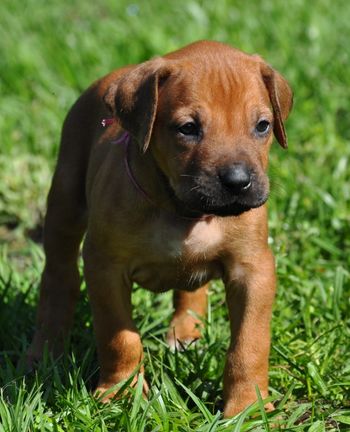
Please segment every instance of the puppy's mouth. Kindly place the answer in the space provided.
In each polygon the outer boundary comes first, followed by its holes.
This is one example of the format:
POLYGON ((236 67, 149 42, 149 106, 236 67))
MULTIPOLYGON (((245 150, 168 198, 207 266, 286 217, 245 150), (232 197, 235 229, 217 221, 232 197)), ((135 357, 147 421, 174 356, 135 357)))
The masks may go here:
POLYGON ((210 198, 202 199, 198 202, 197 200, 183 201, 183 204, 189 209, 194 212, 202 214, 207 214, 214 215, 222 217, 231 216, 238 216, 254 208, 257 208, 261 206, 266 202, 268 198, 268 194, 260 197, 256 199, 249 202, 241 202, 238 200, 229 203, 217 204, 210 204, 210 198))
POLYGON ((228 189, 214 180, 204 179, 197 181, 195 185, 191 185, 185 184, 178 190, 173 189, 174 197, 177 202, 177 207, 183 211, 191 212, 200 215, 214 215, 222 217, 231 216, 238 216, 252 209, 257 208, 265 204, 269 195, 268 179, 266 178, 260 180, 254 179, 249 188, 238 193, 228 189))
POLYGON ((203 209, 205 213, 223 217, 228 216, 238 216, 245 212, 246 212, 254 208, 257 208, 261 206, 266 202, 267 198, 255 203, 249 204, 251 205, 246 204, 242 204, 238 202, 236 203, 220 206, 208 206, 203 209))

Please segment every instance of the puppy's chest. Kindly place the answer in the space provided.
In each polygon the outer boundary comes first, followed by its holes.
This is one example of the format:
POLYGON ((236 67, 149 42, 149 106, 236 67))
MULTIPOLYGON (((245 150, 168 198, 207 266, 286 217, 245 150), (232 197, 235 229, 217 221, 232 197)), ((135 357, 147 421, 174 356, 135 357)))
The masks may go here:
POLYGON ((209 260, 213 259, 221 248, 223 241, 223 234, 218 223, 215 219, 199 221, 192 224, 185 223, 181 221, 172 222, 166 219, 153 229, 150 235, 152 248, 158 256, 161 251, 164 258, 171 261, 180 259, 187 262, 209 260))
POLYGON ((133 261, 131 275, 133 280, 145 288, 157 292, 172 289, 178 289, 191 290, 196 289, 210 280, 221 276, 218 256, 221 249, 223 237, 219 225, 214 221, 201 221, 191 225, 180 222, 172 224, 166 221, 161 224, 157 224, 157 230, 151 230, 143 239, 144 247, 140 249, 138 255, 133 261))

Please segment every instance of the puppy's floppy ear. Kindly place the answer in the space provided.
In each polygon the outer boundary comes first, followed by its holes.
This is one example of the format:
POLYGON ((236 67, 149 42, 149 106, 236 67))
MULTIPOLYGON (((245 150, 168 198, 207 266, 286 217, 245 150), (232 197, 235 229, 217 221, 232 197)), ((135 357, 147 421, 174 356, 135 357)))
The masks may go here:
POLYGON ((265 63, 262 63, 260 68, 262 77, 269 94, 270 101, 273 109, 274 119, 274 133, 277 140, 283 148, 287 148, 287 138, 283 122, 286 120, 293 105, 293 93, 287 81, 280 74, 265 63))
POLYGON ((170 75, 170 68, 164 58, 156 58, 156 59, 146 62, 134 68, 127 72, 115 82, 111 84, 104 96, 104 101, 115 116, 119 119, 121 126, 131 134, 138 142, 144 153, 147 149, 150 141, 157 110, 159 85, 170 75))

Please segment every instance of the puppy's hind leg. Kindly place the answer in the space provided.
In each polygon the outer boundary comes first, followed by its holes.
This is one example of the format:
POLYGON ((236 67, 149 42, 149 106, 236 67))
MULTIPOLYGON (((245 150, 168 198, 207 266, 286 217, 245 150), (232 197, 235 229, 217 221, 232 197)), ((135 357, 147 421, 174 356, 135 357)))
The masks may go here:
POLYGON ((207 304, 208 284, 207 284, 192 292, 182 291, 174 291, 174 295, 173 299, 175 311, 171 322, 167 337, 168 344, 173 348, 177 347, 181 349, 184 346, 201 337, 201 333, 200 328, 202 324, 200 318, 206 315, 207 304))
POLYGON ((46 260, 40 286, 40 296, 37 314, 36 329, 32 343, 27 353, 27 359, 28 367, 32 367, 34 362, 41 359, 46 343, 49 350, 54 356, 58 356, 62 351, 64 342, 72 323, 75 306, 79 295, 80 285, 80 278, 77 263, 80 244, 86 228, 86 206, 84 190, 85 174, 85 167, 82 163, 83 155, 79 153, 79 147, 73 141, 63 140, 59 158, 49 194, 47 212, 44 225, 44 247, 46 260))
POLYGON ((63 344, 72 322, 75 306, 79 295, 80 279, 77 263, 79 248, 85 229, 85 211, 77 206, 69 192, 69 188, 65 189, 61 177, 56 173, 48 199, 48 208, 45 220, 44 233, 44 247, 46 259, 45 267, 41 278, 40 293, 35 335, 28 352, 28 364, 41 358, 45 344, 48 343, 48 349, 56 356, 60 354, 63 348, 63 344))

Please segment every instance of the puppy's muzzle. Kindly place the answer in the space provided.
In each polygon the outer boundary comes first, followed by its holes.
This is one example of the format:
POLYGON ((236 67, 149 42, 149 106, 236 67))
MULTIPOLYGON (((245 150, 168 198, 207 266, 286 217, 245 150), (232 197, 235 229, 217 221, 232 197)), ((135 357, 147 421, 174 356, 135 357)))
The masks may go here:
POLYGON ((266 202, 269 192, 269 188, 267 176, 263 173, 258 171, 256 167, 250 165, 243 161, 238 161, 232 163, 220 166, 213 170, 209 171, 203 169, 197 172, 193 171, 190 175, 186 176, 181 188, 176 194, 182 203, 189 209, 205 214, 213 214, 219 216, 230 216, 239 215, 244 212, 262 205, 266 202))

